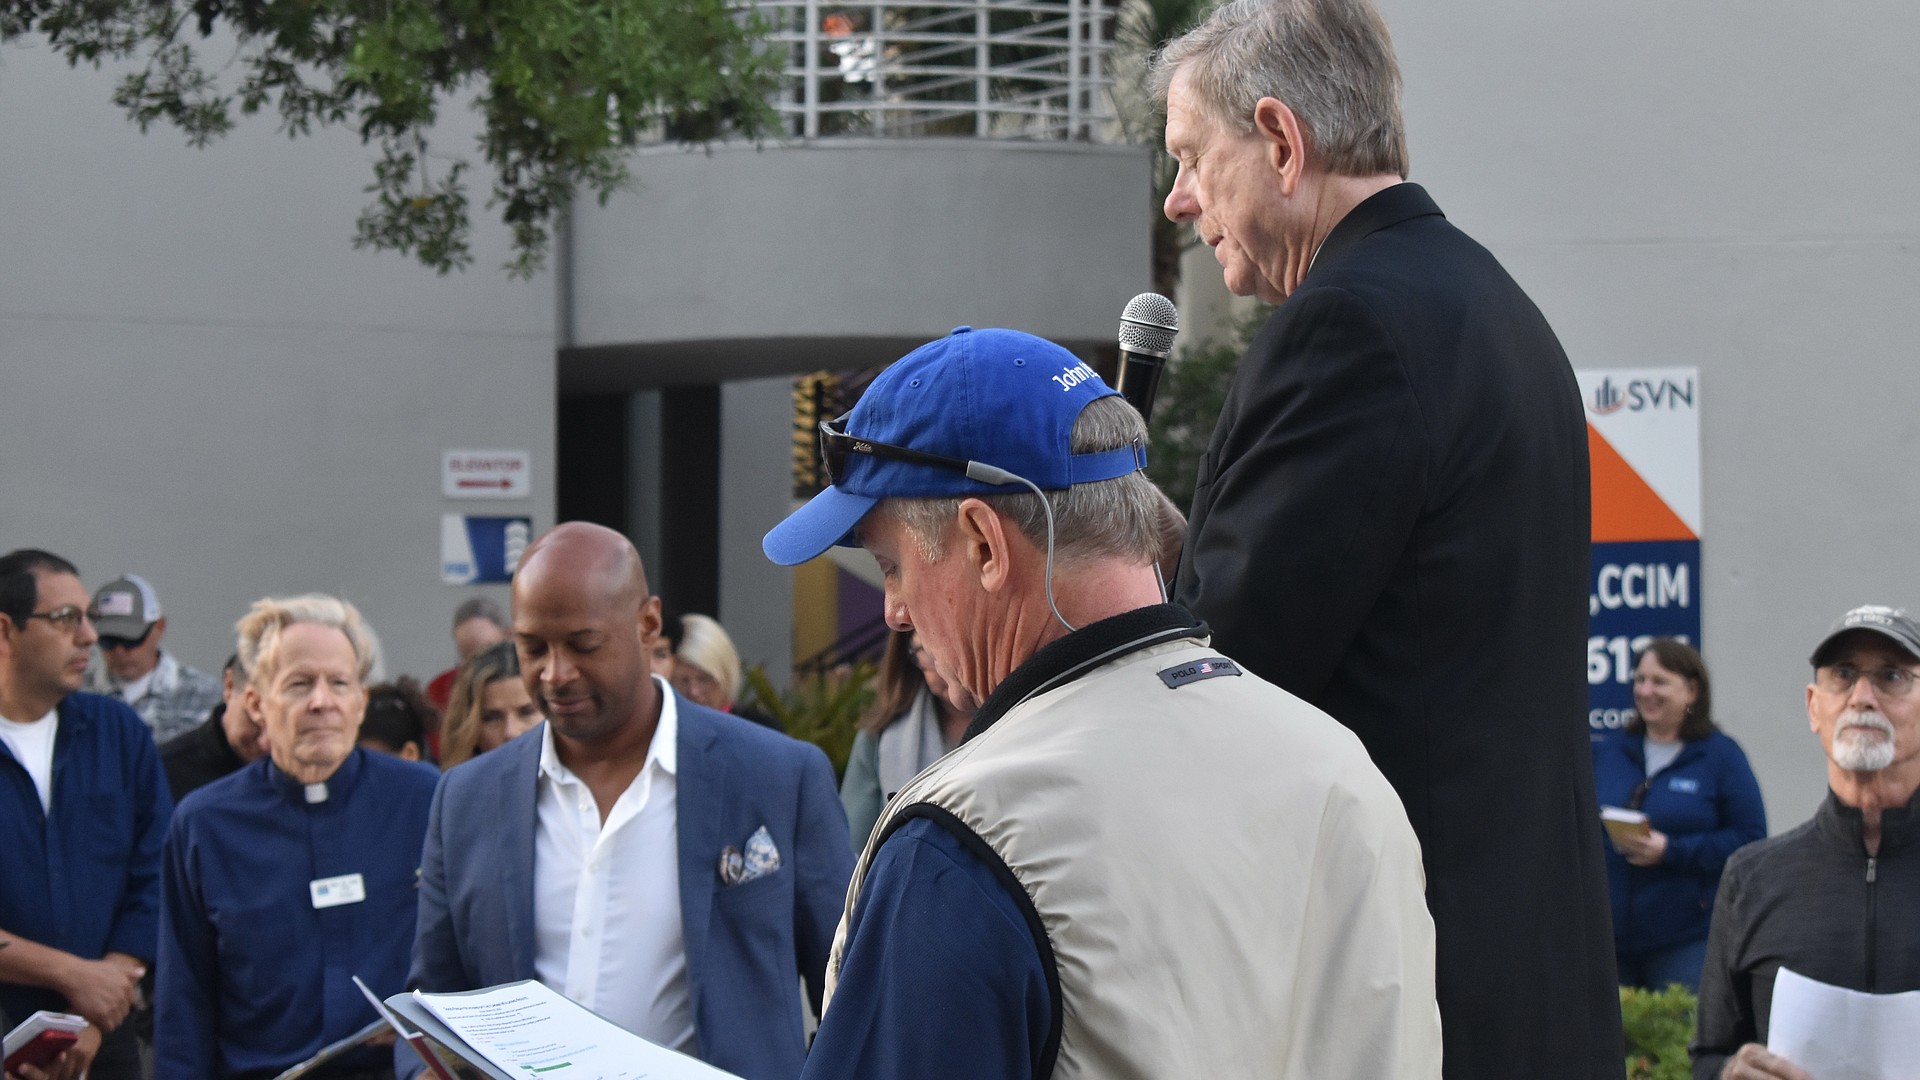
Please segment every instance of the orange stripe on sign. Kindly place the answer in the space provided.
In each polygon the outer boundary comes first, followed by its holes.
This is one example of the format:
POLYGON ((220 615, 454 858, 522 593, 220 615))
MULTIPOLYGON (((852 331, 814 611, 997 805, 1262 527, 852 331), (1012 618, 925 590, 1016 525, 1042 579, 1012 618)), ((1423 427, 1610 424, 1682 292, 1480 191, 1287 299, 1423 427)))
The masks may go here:
POLYGON ((1692 540, 1698 538, 1589 422, 1587 426, 1591 467, 1592 537, 1593 542, 1614 542, 1692 540))

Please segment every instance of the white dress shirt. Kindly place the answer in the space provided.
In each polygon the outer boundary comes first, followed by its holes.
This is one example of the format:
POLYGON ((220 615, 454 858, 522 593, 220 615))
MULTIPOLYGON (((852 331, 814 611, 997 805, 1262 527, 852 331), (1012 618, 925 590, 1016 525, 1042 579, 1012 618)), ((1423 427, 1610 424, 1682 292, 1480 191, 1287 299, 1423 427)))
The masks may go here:
POLYGON ((597 804, 587 786, 558 760, 551 725, 544 726, 539 772, 534 863, 535 971, 539 981, 621 1026, 659 1044, 692 1054, 695 1034, 687 985, 678 878, 676 748, 677 712, 672 689, 656 676, 661 702, 660 717, 644 765, 601 824, 597 804))

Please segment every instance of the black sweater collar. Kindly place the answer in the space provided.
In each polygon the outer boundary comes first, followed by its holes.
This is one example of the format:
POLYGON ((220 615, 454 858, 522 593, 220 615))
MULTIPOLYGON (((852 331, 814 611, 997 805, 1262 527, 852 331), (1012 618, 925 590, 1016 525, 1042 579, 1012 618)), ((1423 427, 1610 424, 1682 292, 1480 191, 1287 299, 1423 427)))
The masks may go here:
POLYGON ((1183 638, 1208 636, 1209 628, 1181 606, 1169 603, 1137 609, 1085 626, 1047 644, 1014 670, 985 700, 962 738, 963 743, 982 733, 1016 705, 1038 693, 1072 681, 1107 662, 1148 647, 1183 638))
MULTIPOLYGON (((1829 841, 1853 853, 1864 854, 1864 816, 1860 810, 1843 803, 1830 788, 1828 794, 1816 815, 1816 828, 1829 841)), ((1917 791, 1906 807, 1884 809, 1881 816, 1881 837, 1878 855, 1883 856, 1912 847, 1920 846, 1920 791, 1917 791)))

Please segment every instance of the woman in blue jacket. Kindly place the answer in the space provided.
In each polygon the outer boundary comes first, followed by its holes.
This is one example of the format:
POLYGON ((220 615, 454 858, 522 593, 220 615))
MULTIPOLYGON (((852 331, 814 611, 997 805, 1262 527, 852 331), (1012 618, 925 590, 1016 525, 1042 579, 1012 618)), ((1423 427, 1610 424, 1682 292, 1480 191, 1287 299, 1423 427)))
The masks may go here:
POLYGON ((1659 990, 1677 981, 1696 993, 1720 874, 1728 857, 1739 847, 1766 836, 1765 814, 1758 786, 1741 747, 1711 722, 1709 673, 1698 651, 1671 637, 1650 641, 1636 663, 1634 682, 1635 713, 1623 737, 1595 747, 1596 791, 1601 805, 1645 812, 1650 830, 1644 837, 1609 838, 1607 859, 1620 983, 1659 990))

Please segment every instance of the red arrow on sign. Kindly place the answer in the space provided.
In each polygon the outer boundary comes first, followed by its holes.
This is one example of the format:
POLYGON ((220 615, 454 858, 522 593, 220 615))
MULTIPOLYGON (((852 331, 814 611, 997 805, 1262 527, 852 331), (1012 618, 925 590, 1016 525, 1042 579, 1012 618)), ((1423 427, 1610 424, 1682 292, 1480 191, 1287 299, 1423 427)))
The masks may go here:
POLYGON ((498 488, 506 491, 511 485, 511 480, 503 478, 498 480, 484 479, 463 479, 456 480, 456 487, 461 488, 498 488))

